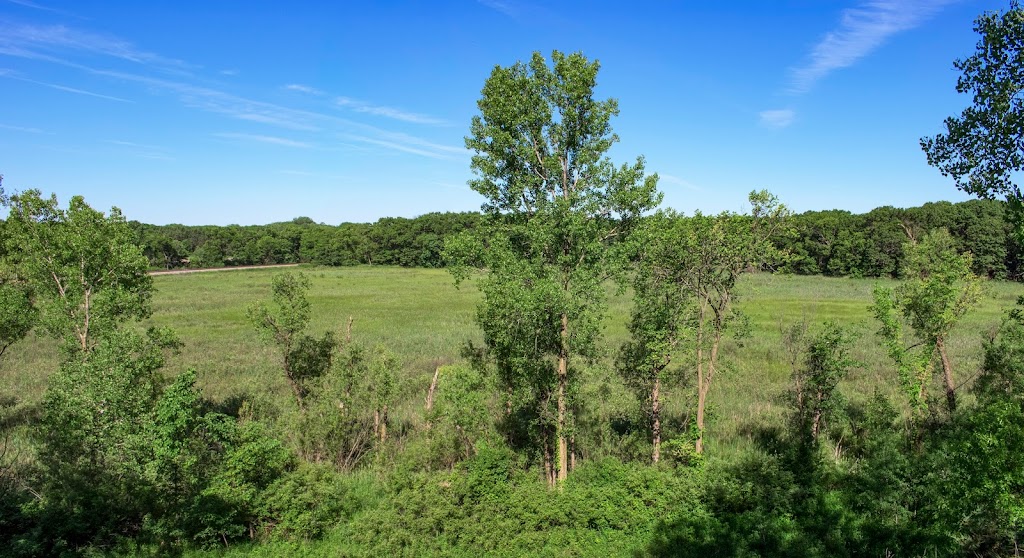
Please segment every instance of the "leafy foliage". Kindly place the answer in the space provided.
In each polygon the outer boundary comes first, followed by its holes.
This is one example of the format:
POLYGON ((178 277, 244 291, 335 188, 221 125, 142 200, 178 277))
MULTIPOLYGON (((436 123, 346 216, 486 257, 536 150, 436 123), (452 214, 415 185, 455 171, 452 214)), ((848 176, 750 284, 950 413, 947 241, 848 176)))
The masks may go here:
POLYGON ((146 478, 146 465, 152 458, 151 436, 155 409, 160 396, 158 370, 164 363, 164 350, 175 345, 168 333, 153 330, 145 338, 128 331, 108 334, 84 358, 68 360, 52 378, 43 403, 39 456, 43 471, 45 501, 42 508, 42 527, 53 544, 74 548, 88 541, 110 541, 119 536, 134 536, 140 533, 146 511, 146 503, 152 497, 146 478))
POLYGON ((941 230, 928 233, 917 243, 909 244, 905 274, 908 279, 895 289, 876 287, 874 291, 875 302, 872 311, 881 324, 880 333, 899 372, 901 381, 914 409, 923 410, 928 406, 927 390, 936 361, 941 367, 949 412, 955 411, 956 399, 952 369, 945 347, 948 334, 964 314, 976 304, 981 294, 980 279, 971 272, 971 254, 959 254, 953 246, 949 234, 941 230), (913 339, 905 340, 904 321, 912 329, 913 339))
MULTIPOLYGON (((793 375, 793 399, 795 428, 801 438, 817 445, 821 433, 834 412, 842 407, 843 400, 838 390, 839 384, 847 375, 851 368, 863 366, 849 356, 853 337, 836 323, 825 323, 820 331, 806 341, 803 362, 795 368, 793 375)), ((806 334, 806 327, 799 324, 790 329, 791 336, 798 345, 804 339, 798 339, 806 334), (804 335, 792 335, 799 331, 804 335)))
POLYGON ((972 94, 972 104, 958 116, 945 119, 946 132, 922 139, 921 143, 930 164, 939 168, 943 175, 953 177, 958 188, 981 197, 1005 196, 1011 203, 1020 226, 1021 191, 1014 174, 1024 170, 1024 147, 1020 142, 1024 129, 1024 12, 1015 0, 1005 12, 988 12, 976 18, 974 30, 981 35, 974 55, 954 62, 955 67, 962 72, 957 84, 957 92, 972 94))
POLYGON ((485 220, 478 236, 456 240, 448 248, 457 282, 466 277, 470 266, 483 266, 488 272, 479 284, 485 298, 477 315, 487 344, 497 362, 502 389, 522 393, 540 439, 549 479, 566 479, 570 462, 571 394, 575 391, 575 359, 592 355, 604 306, 601 279, 622 272, 625 254, 612 246, 627 234, 636 220, 660 201, 656 176, 645 177, 642 157, 633 164, 614 167, 606 153, 617 140, 609 122, 618 112, 616 100, 597 101, 593 95, 599 65, 578 54, 553 53, 551 66, 539 52, 529 62, 494 69, 485 84, 466 144, 474 152, 471 167, 476 175, 469 185, 485 197, 485 220))
POLYGON ((28 288, 25 284, 9 278, 0 277, 0 357, 13 344, 26 336, 36 324, 38 312, 32 301, 32 297, 28 288))
POLYGON ((29 190, 10 197, 10 214, 5 228, 8 257, 19 276, 25 279, 31 287, 40 311, 40 323, 50 334, 63 340, 66 349, 83 353, 91 351, 105 333, 115 330, 123 321, 147 318, 151 312, 152 279, 146 273, 146 259, 133 241, 133 235, 120 211, 113 207, 107 217, 87 205, 82 197, 72 197, 67 210, 59 209, 56 196, 44 200, 38 190, 29 190))
POLYGON ((305 333, 310 317, 310 305, 306 297, 310 285, 307 277, 300 273, 294 274, 286 272, 274 276, 272 280, 272 293, 273 309, 261 303, 255 303, 249 307, 248 314, 255 328, 265 340, 276 344, 281 354, 283 370, 300 409, 304 407, 304 401, 312 384, 324 374, 330 367, 337 344, 332 333, 327 331, 320 339, 305 333))
POLYGON ((432 431, 430 457, 435 468, 452 469, 459 461, 471 458, 475 453, 478 442, 493 443, 497 441, 493 418, 496 410, 491 407, 491 395, 493 390, 482 372, 478 368, 462 365, 442 366, 438 372, 439 381, 437 386, 436 401, 426 416, 432 431))
POLYGON ((671 273, 678 289, 693 297, 694 307, 690 318, 693 330, 693 354, 697 383, 696 436, 695 449, 699 455, 703 450, 707 397, 716 374, 723 335, 729 330, 743 336, 744 319, 734 308, 736 282, 740 275, 751 270, 769 266, 782 257, 771 241, 784 225, 790 214, 789 210, 767 191, 750 192, 751 210, 749 216, 726 212, 714 217, 696 214, 691 219, 676 219, 672 232, 674 245, 666 254, 666 259, 655 264, 671 273))

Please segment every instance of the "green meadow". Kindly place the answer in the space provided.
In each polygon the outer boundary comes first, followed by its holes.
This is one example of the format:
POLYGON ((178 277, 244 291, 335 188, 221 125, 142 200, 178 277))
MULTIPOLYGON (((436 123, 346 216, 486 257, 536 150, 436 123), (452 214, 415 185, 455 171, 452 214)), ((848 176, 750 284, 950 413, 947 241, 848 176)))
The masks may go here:
MULTIPOLYGON (((897 390, 895 372, 874 334, 877 327, 868 311, 873 285, 890 283, 884 280, 760 274, 742 276, 738 307, 749 319, 749 335, 740 340, 730 339, 723 348, 722 367, 711 392, 712 421, 709 434, 709 458, 724 457, 743 445, 745 427, 777 418, 782 406, 780 399, 791 376, 781 331, 802 319, 814 325, 832 319, 859 334, 852 356, 865 365, 854 371, 841 387, 848 398, 864 397, 878 390, 891 395, 897 390)), ((480 345, 483 338, 473 319, 479 296, 471 282, 456 288, 445 270, 367 266, 359 267, 299 267, 312 281, 313 331, 335 330, 343 338, 349 317, 353 320, 353 339, 368 346, 382 344, 399 356, 404 366, 395 418, 412 425, 421 420, 423 400, 436 366, 457 361, 467 341, 480 345)), ((205 395, 211 399, 246 398, 288 404, 288 393, 275 350, 260 342, 246 316, 246 307, 254 301, 270 299, 270 279, 279 269, 155 276, 154 316, 145 324, 173 327, 185 345, 165 370, 169 376, 194 367, 205 395)), ((605 417, 622 413, 637 404, 619 382, 613 366, 615 350, 627 339, 626 327, 631 304, 629 293, 618 293, 609 285, 609 310, 605 325, 605 357, 586 368, 582 397, 591 411, 605 417)), ((956 327, 949 348, 958 382, 968 383, 980 367, 981 341, 999 325, 1002 315, 1024 291, 1019 283, 988 282, 982 302, 956 327)), ((29 408, 43 395, 48 374, 58 365, 54 341, 35 334, 11 348, 0 363, 0 393, 15 394, 19 404, 29 408)), ((681 415, 690 392, 690 369, 684 355, 677 358, 675 387, 668 388, 667 412, 681 415)))

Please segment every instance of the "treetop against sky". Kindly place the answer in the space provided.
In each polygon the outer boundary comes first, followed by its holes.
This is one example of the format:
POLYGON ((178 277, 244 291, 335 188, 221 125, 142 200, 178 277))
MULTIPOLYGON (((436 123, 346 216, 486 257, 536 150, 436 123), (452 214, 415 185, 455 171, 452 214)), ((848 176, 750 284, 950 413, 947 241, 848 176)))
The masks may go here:
POLYGON ((23 0, 0 0, 0 168, 10 189, 40 188, 65 200, 79 193, 98 209, 118 205, 128 218, 159 224, 265 223, 305 215, 326 223, 477 209, 483 200, 465 185, 472 176, 464 143, 484 82, 494 66, 528 60, 532 52, 579 51, 600 62, 598 96, 618 98, 621 114, 611 122, 621 140, 610 153, 617 164, 645 155, 649 172, 659 172, 666 205, 685 212, 741 210, 747 191, 768 187, 796 211, 839 208, 862 212, 881 205, 911 206, 934 200, 968 199, 927 163, 918 139, 942 131, 942 120, 971 103, 955 91, 954 59, 970 56, 978 39, 971 22, 984 11, 1006 9, 1010 3, 985 0, 794 0, 783 2, 544 2, 513 0, 345 3, 252 1, 232 3, 23 0))

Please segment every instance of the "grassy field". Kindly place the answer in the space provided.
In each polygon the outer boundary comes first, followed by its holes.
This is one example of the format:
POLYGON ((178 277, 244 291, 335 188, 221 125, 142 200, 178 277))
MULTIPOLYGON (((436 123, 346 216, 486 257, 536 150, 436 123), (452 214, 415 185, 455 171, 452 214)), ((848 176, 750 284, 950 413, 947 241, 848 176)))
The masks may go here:
MULTIPOLYGON (((779 412, 778 395, 785 389, 790 373, 781 344, 781 328, 804 318, 812 323, 833 319, 860 333, 853 356, 867 365, 853 374, 844 387, 849 397, 860 397, 878 390, 889 393, 895 390, 895 372, 879 347, 874 324, 867 309, 876 280, 786 276, 760 274, 745 277, 740 286, 739 308, 750 317, 752 335, 741 344, 731 341, 723 348, 723 369, 711 392, 714 415, 709 446, 711 453, 722 440, 735 441, 740 426, 766 419, 779 412)), ((479 293, 468 283, 458 290, 445 270, 358 267, 350 268, 302 268, 312 281, 313 330, 334 330, 342 335, 349 316, 354 319, 354 339, 368 345, 385 344, 403 360, 404 372, 399 413, 413 414, 419 408, 436 364, 457 361, 460 347, 470 340, 479 344, 482 336, 473 321, 479 293)), ((280 270, 247 270, 227 272, 162 276, 154 278, 157 290, 151 324, 173 327, 186 344, 181 353, 171 359, 169 374, 194 367, 208 396, 218 400, 233 396, 289 397, 274 351, 259 341, 246 317, 246 307, 253 301, 270 298, 270 277, 280 270)), ((958 381, 968 380, 979 367, 982 338, 998 325, 1002 314, 1024 290, 1021 284, 992 282, 981 303, 956 330, 949 345, 958 381)), ((0 394, 15 396, 22 404, 30 405, 41 398, 48 374, 56 365, 53 340, 34 336, 10 349, 0 364, 0 394)), ((628 295, 612 297, 603 340, 610 356, 588 373, 584 396, 599 398, 605 407, 631 404, 610 367, 612 353, 625 339, 630 303, 628 295)))

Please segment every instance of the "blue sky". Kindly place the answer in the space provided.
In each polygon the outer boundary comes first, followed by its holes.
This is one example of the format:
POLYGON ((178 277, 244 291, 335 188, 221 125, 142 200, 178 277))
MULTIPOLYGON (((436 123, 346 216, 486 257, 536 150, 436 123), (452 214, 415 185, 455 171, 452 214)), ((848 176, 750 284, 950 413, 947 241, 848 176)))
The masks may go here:
POLYGON ((186 1, 0 0, 0 167, 6 190, 36 188, 65 200, 78 193, 99 210, 118 205, 128 218, 156 224, 258 224, 306 216, 329 224, 479 208, 482 199, 468 188, 469 156, 463 143, 482 85, 493 67, 528 59, 533 51, 579 51, 602 63, 597 96, 618 98, 622 114, 612 123, 621 140, 610 154, 618 164, 644 154, 649 172, 659 172, 666 205, 685 212, 741 210, 748 191, 767 187, 796 211, 839 208, 861 213, 879 205, 914 206, 928 201, 969 199, 926 163, 917 141, 942 130, 943 118, 958 113, 971 99, 956 93, 953 60, 971 55, 977 40, 972 20, 983 11, 1007 9, 1008 3, 982 0, 848 0, 565 2, 498 0, 355 2, 186 1))

